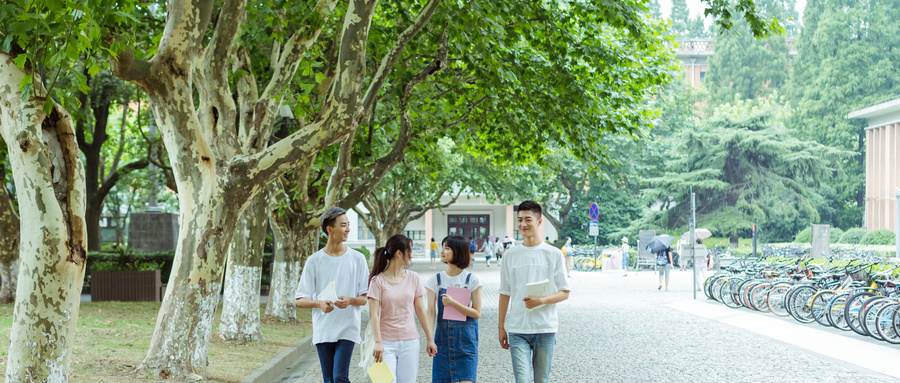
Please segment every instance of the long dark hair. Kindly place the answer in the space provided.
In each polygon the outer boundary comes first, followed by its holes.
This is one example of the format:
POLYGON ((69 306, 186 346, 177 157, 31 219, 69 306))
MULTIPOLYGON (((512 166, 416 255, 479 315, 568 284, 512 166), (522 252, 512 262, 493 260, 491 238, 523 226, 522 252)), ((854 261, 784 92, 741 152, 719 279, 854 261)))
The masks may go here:
POLYGON ((464 237, 456 235, 458 236, 449 236, 444 238, 442 242, 443 245, 448 247, 453 253, 453 258, 451 263, 462 269, 464 269, 468 267, 470 263, 471 257, 468 243, 464 237))
POLYGON ((376 249, 373 254, 374 260, 372 270, 370 274, 370 284, 376 275, 377 275, 385 271, 388 266, 389 261, 392 259, 398 250, 405 254, 407 251, 411 251, 413 243, 413 241, 404 235, 400 234, 397 234, 389 238, 385 246, 376 249))

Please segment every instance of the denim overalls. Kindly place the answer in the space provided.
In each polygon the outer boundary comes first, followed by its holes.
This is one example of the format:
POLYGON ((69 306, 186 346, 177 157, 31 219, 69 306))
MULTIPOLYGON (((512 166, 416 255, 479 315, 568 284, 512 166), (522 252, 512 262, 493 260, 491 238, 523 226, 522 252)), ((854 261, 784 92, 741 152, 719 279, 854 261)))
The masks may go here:
MULTIPOLYGON (((446 320, 442 319, 444 307, 441 296, 446 293, 446 288, 441 285, 440 273, 438 273, 437 280, 439 291, 437 298, 437 327, 435 342, 439 350, 433 361, 433 369, 432 378, 434 383, 450 383, 464 381, 475 382, 478 356, 478 320, 467 316, 465 322, 446 320)), ((471 277, 471 272, 466 276, 465 287, 469 289, 469 281, 471 277)))

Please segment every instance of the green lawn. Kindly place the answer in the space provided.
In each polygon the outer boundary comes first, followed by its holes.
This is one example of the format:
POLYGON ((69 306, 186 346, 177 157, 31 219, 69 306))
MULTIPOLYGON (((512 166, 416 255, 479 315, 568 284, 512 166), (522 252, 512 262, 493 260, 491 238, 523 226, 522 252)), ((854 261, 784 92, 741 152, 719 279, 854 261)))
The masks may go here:
MULTIPOLYGON (((134 370, 148 350, 160 302, 97 302, 81 304, 72 362, 70 382, 124 382, 153 380, 145 373, 134 370)), ((263 317, 263 343, 230 341, 222 340, 214 330, 211 339, 209 354, 208 381, 219 382, 238 382, 277 355, 300 340, 311 331, 310 314, 308 309, 299 309, 297 323, 285 323, 263 317)), ((0 305, 0 370, 5 372, 13 305, 0 305)))

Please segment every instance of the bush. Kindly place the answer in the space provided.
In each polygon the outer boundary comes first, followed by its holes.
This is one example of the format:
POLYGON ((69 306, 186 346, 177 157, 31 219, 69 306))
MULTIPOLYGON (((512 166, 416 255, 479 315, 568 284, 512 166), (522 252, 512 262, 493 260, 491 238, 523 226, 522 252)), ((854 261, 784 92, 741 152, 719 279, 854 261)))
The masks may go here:
MULTIPOLYGON (((85 276, 85 281, 89 281, 91 271, 96 270, 100 271, 107 270, 161 270, 161 283, 167 283, 170 275, 174 259, 174 250, 151 253, 129 250, 125 251, 127 258, 124 258, 134 263, 135 266, 131 268, 124 268, 118 265, 123 260, 123 252, 120 248, 115 252, 88 252, 87 265, 85 276)), ((268 284, 270 278, 273 255, 270 253, 263 253, 261 284, 268 284)))
POLYGON ((846 231, 841 237, 838 243, 845 244, 857 244, 861 243, 862 238, 866 235, 867 231, 862 228, 853 228, 846 231))
POLYGON ((794 238, 793 243, 811 243, 812 229, 811 227, 807 227, 796 234, 794 238))
POLYGON ((893 231, 885 229, 879 229, 868 232, 862 239, 860 243, 864 245, 895 245, 895 234, 893 231))
POLYGON ((830 230, 830 243, 838 243, 839 239, 840 239, 844 232, 839 228, 832 227, 830 230))

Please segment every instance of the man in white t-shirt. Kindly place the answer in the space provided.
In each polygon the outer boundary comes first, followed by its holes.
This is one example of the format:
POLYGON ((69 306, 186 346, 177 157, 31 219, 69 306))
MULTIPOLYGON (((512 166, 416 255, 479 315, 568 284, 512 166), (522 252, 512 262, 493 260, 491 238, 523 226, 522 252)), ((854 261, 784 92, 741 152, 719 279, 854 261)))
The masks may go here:
POLYGON ((325 247, 310 256, 305 263, 295 296, 297 306, 303 308, 312 308, 312 320, 313 326, 312 343, 316 346, 323 375, 324 382, 349 382, 349 373, 350 361, 355 344, 361 342, 360 334, 361 306, 367 304, 368 279, 369 273, 367 262, 363 254, 344 245, 348 238, 350 230, 349 221, 343 208, 332 207, 323 214, 320 220, 322 229, 329 238, 325 247))
POLYGON ((523 243, 506 251, 501 268, 501 280, 499 292, 499 340, 502 347, 510 350, 516 383, 529 383, 533 371, 534 382, 548 382, 558 326, 558 318, 556 304, 567 299, 570 294, 562 254, 558 248, 540 240, 538 230, 542 222, 542 210, 540 205, 533 201, 524 201, 518 207, 517 217, 518 227, 524 238, 523 243), (527 296, 526 291, 529 284, 535 287, 542 285, 541 281, 547 284, 545 296, 527 296))

